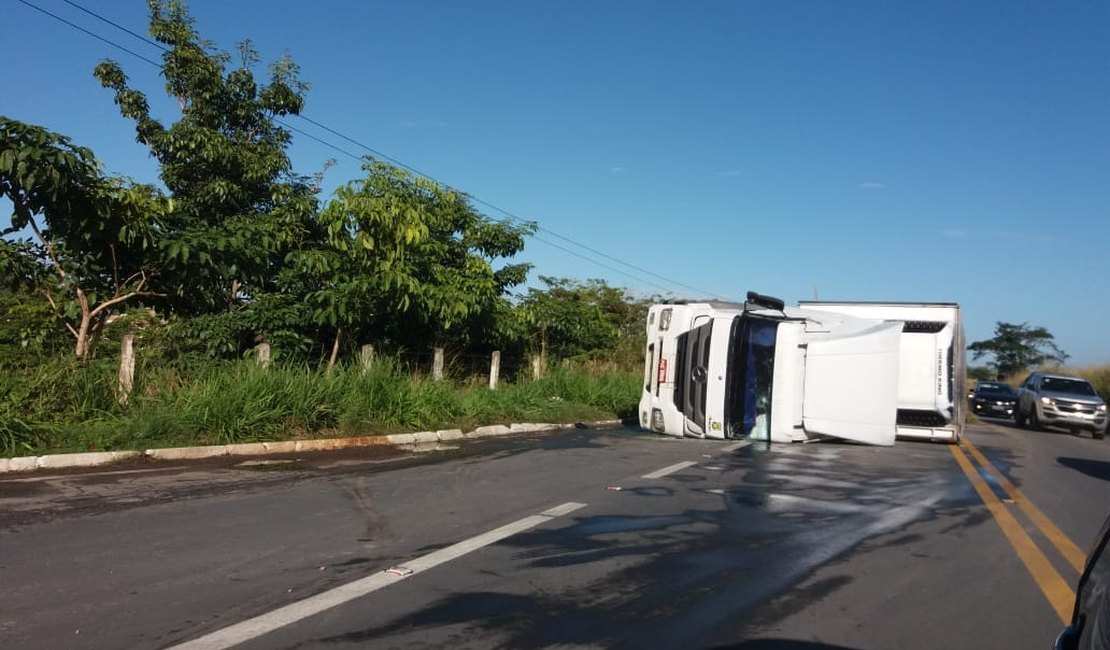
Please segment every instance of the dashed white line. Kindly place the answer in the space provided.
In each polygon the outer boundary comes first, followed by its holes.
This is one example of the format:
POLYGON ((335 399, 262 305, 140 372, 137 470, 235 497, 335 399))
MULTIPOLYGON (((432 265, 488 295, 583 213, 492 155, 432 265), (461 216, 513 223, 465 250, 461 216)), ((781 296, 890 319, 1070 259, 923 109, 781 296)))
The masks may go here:
POLYGON ((642 476, 641 478, 648 479, 655 479, 664 477, 668 475, 697 464, 697 461, 687 461, 668 466, 642 476))
POLYGON ((216 631, 188 642, 175 646, 169 650, 214 650, 232 647, 380 589, 454 559, 584 507, 582 503, 569 502, 535 515, 524 518, 404 563, 404 571, 380 572, 216 631))

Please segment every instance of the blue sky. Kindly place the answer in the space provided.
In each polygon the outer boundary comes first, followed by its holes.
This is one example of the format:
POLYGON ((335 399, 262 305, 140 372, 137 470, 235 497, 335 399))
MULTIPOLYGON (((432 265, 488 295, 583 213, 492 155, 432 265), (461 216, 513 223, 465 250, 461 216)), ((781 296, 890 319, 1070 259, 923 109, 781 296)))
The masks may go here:
MULTIPOLYGON (((1047 327, 1075 365, 1110 363, 1110 300, 1106 254, 1110 249, 1110 2, 955 2, 523 1, 519 0, 385 1, 192 0, 189 5, 201 34, 226 50, 249 37, 268 63, 288 50, 311 85, 305 115, 499 208, 542 225, 540 236, 587 259, 535 239, 520 257, 536 265, 533 275, 604 279, 644 295, 669 290, 680 296, 738 298, 750 289, 787 299, 957 301, 963 308, 969 342, 991 337, 996 320, 1047 327), (637 269, 577 247, 559 237, 587 245, 637 269)), ((167 121, 175 115, 152 66, 17 2, 1 4, 9 36, 0 42, 6 80, 0 95, 0 113, 62 132, 94 150, 109 171, 155 182, 157 170, 90 71, 101 58, 116 58, 167 121)), ((299 135, 291 152, 298 172, 313 173, 334 157, 327 188, 359 177, 359 162, 299 135)), ((160 52, 59 0, 29 1, 156 61, 160 52)), ((143 1, 76 2, 144 35, 148 19, 143 1)), ((289 123, 359 155, 365 152, 296 118, 289 123)))

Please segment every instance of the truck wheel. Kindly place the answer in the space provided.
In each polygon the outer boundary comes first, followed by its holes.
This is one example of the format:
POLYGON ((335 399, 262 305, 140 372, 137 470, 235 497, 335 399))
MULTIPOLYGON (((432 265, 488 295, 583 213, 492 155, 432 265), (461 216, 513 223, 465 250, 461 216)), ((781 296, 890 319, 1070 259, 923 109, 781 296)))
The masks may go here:
POLYGON ((1041 430, 1042 426, 1037 414, 1036 405, 1031 410, 1029 416, 1029 427, 1033 430, 1041 430))
POLYGON ((1014 414, 1015 422, 1017 426, 1022 428, 1026 427, 1027 420, 1019 406, 1015 410, 1014 414))
POLYGON ((1092 435, 1094 439, 1103 439, 1105 435, 1105 430, 1101 431, 1096 430, 1092 432, 1092 435))

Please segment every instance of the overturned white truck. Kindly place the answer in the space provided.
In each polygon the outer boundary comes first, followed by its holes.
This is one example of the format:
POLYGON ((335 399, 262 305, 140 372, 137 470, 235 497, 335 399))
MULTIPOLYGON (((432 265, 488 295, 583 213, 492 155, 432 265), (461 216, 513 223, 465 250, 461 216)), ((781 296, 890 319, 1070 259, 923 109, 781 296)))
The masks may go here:
POLYGON ((788 308, 782 300, 749 292, 746 303, 696 302, 652 305, 648 312, 644 385, 639 407, 641 427, 669 435, 711 438, 745 438, 782 442, 840 439, 878 445, 893 445, 896 437, 956 442, 962 434, 964 414, 964 343, 959 306, 953 303, 803 302, 788 308))

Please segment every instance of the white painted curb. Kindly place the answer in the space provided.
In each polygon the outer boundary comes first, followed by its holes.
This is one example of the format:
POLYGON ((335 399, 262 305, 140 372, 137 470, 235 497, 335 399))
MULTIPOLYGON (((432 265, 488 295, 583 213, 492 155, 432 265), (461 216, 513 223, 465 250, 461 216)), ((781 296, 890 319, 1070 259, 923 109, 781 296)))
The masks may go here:
MULTIPOLYGON (((435 448, 434 443, 533 432, 566 430, 576 428, 577 424, 516 423, 508 425, 491 425, 479 427, 469 432, 455 429, 375 436, 287 441, 243 443, 223 445, 149 449, 142 451, 121 451, 78 453, 0 458, 0 474, 35 470, 98 466, 140 456, 161 460, 193 460, 226 456, 248 456, 309 451, 322 451, 385 445, 409 448, 435 448)), ((620 425, 619 419, 589 423, 590 428, 620 425)))
POLYGON ((16 457, 0 459, 0 473, 28 471, 38 469, 58 469, 74 467, 86 467, 110 463, 139 455, 138 451, 113 451, 111 452, 95 452, 16 457))

